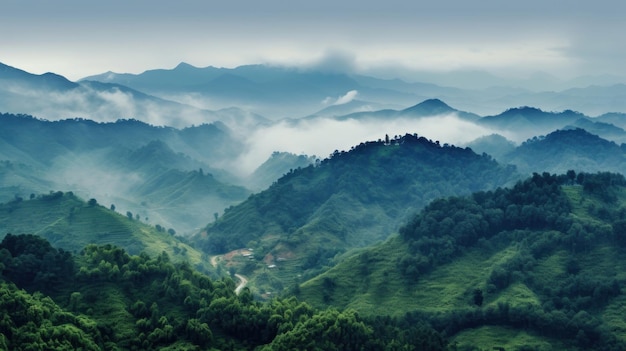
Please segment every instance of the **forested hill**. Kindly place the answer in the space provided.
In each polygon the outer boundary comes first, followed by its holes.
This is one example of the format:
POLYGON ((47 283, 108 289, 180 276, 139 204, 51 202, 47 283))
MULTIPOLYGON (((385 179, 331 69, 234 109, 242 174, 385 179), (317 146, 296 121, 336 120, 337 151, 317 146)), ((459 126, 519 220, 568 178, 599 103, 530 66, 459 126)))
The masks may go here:
POLYGON ((157 224, 155 226, 146 224, 138 217, 129 212, 125 216, 116 212, 112 209, 99 205, 94 198, 86 202, 69 192, 65 193, 59 191, 37 196, 33 194, 31 199, 16 198, 12 201, 0 204, 0 239, 9 233, 17 234, 26 233, 35 234, 45 238, 55 246, 71 252, 77 252, 90 244, 114 244, 133 254, 144 252, 155 255, 166 251, 174 261, 187 261, 206 272, 214 271, 200 252, 180 240, 174 235, 172 230, 157 224))
MULTIPOLYGON (((328 159, 305 168, 294 170, 281 178, 267 190, 251 196, 243 203, 225 210, 224 215, 193 238, 199 247, 209 253, 222 253, 245 247, 255 248, 255 256, 266 263, 282 265, 287 270, 303 271, 329 264, 332 257, 349 249, 367 245, 384 239, 412 214, 434 199, 442 196, 466 194, 474 191, 497 188, 517 178, 514 168, 501 166, 487 156, 480 156, 467 149, 440 144, 415 135, 406 135, 393 140, 362 143, 347 152, 336 152, 328 159), (277 263, 272 258, 281 258, 282 263, 277 263)), ((278 279, 284 279, 289 274, 281 274, 278 279)))
POLYGON ((273 351, 302 349, 335 351, 352 350, 409 350, 419 344, 421 350, 440 351, 447 350, 445 338, 422 322, 390 318, 364 319, 353 311, 318 310, 293 298, 278 299, 265 303, 255 301, 247 288, 237 295, 234 281, 228 278, 214 280, 197 272, 187 263, 174 263, 166 253, 153 256, 143 253, 133 257, 119 247, 89 245, 77 255, 53 248, 46 240, 34 235, 7 235, 0 244, 0 350, 35 350, 244 350, 273 351))
POLYGON ((530 174, 534 172, 542 172, 563 173, 569 170, 591 172, 606 171, 626 173, 626 164, 625 149, 614 142, 606 140, 579 128, 558 130, 544 136, 531 138, 511 152, 503 156, 500 160, 507 163, 515 164, 520 172, 530 174))
POLYGON ((363 313, 427 316, 434 327, 462 345, 472 345, 490 349, 494 345, 516 350, 523 346, 532 349, 579 349, 616 350, 626 347, 626 320, 623 315, 626 257, 626 181, 622 175, 609 173, 588 174, 571 171, 563 175, 537 174, 513 187, 475 193, 470 196, 445 198, 434 201, 401 228, 400 235, 348 259, 322 275, 307 282, 297 289, 302 299, 317 305, 355 308, 363 313))

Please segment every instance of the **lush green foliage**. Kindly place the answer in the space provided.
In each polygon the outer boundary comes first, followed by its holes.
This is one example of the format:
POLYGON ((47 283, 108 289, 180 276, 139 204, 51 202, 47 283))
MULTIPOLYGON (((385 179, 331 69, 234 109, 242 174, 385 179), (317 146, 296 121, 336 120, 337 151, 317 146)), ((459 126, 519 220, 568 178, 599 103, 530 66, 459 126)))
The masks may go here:
POLYGON ((87 204, 71 192, 65 193, 58 191, 44 195, 34 196, 29 200, 16 199, 8 203, 0 204, 0 238, 9 233, 31 233, 42 236, 55 246, 71 252, 77 252, 89 244, 115 244, 134 254, 144 251, 152 255, 158 254, 166 250, 175 262, 185 260, 207 272, 214 270, 204 258, 202 254, 176 237, 171 235, 162 227, 152 227, 134 218, 129 218, 97 204, 96 200, 90 200, 87 204))
POLYGON ((518 167, 519 171, 527 173, 538 172, 564 173, 569 170, 588 172, 606 171, 626 173, 626 164, 624 156, 624 148, 611 141, 605 140, 582 129, 556 130, 544 137, 535 137, 526 141, 513 151, 498 159, 503 162, 514 164, 518 167))
POLYGON ((267 285, 252 277, 252 284, 257 286, 259 293, 264 289, 275 291, 291 284, 300 275, 318 271, 333 264, 335 257, 349 250, 383 240, 411 215, 430 201, 443 195, 459 195, 503 185, 515 178, 514 168, 500 166, 488 156, 480 156, 467 149, 440 144, 415 135, 407 135, 384 141, 362 143, 348 152, 335 151, 330 158, 305 168, 294 170, 284 176, 265 191, 251 196, 244 203, 226 210, 224 215, 194 239, 205 252, 220 253, 245 247, 253 248, 258 261, 258 268, 247 271, 246 275, 268 275, 280 284, 267 285), (274 264, 281 270, 280 275, 266 271, 269 257, 285 259, 274 264))
MULTIPOLYGON (((434 201, 402 228, 399 235, 378 246, 363 251, 322 275, 302 284, 296 291, 303 300, 321 306, 351 307, 365 314, 390 314, 407 318, 427 319, 437 329, 465 346, 469 345, 463 336, 475 328, 496 326, 529 332, 513 347, 544 347, 551 344, 553 348, 615 350, 626 348, 626 320, 623 315, 626 256, 625 236, 626 224, 626 181, 622 175, 607 173, 588 174, 571 172, 563 175, 537 174, 509 189, 481 192, 465 197, 453 197, 434 201)), ((486 335, 477 346, 484 347, 496 346, 486 335)), ((482 339, 473 334, 472 343, 482 339)), ((480 329, 488 334, 490 329, 480 329)))
MULTIPOLYGON (((123 249, 109 245, 101 246, 89 245, 75 258, 76 266, 72 265, 72 257, 63 251, 52 248, 45 240, 29 235, 16 236, 10 235, 1 244, 4 282, 0 283, 0 348, 19 350, 55 349, 116 350, 147 350, 169 348, 180 350, 216 349, 247 350, 257 348, 265 350, 357 350, 374 348, 384 350, 443 350, 446 346, 445 339, 419 321, 406 330, 398 320, 386 319, 367 320, 352 311, 318 311, 294 298, 276 299, 262 304, 254 300, 249 290, 245 289, 238 295, 234 293, 235 285, 231 279, 212 280, 185 263, 174 264, 165 252, 153 258, 144 253, 131 257, 123 249), (15 262, 34 261, 29 267, 40 267, 55 256, 65 270, 51 281, 53 286, 46 289, 49 297, 37 292, 29 293, 41 287, 38 278, 30 280, 15 276, 15 262)), ((48 272, 56 273, 55 268, 47 268, 48 272)), ((28 274, 27 267, 20 268, 28 274)))

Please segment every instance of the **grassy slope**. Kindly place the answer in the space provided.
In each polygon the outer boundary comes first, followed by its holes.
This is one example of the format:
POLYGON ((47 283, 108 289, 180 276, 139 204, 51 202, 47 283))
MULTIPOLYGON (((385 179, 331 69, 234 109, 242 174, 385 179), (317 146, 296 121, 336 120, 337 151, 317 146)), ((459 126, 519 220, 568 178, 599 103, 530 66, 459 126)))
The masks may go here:
POLYGON ((153 227, 135 220, 130 220, 126 217, 99 205, 90 206, 80 199, 68 193, 58 198, 53 198, 49 195, 43 196, 30 200, 0 204, 0 234, 3 238, 7 233, 18 234, 27 233, 40 235, 50 241, 54 246, 62 248, 68 251, 77 252, 89 244, 113 244, 121 247, 131 254, 137 254, 143 251, 154 257, 164 251, 175 261, 185 260, 205 270, 213 270, 200 252, 167 233, 158 231, 153 227))
MULTIPOLYGON (((302 284, 299 289, 301 299, 316 306, 332 306, 353 308, 364 314, 401 316, 408 311, 420 311, 431 313, 472 310, 476 308, 472 303, 472 293, 475 288, 480 288, 486 294, 482 309, 497 308, 499 303, 507 303, 511 306, 522 305, 542 305, 539 293, 521 281, 516 281, 502 291, 489 294, 487 283, 493 268, 511 258, 519 249, 521 243, 494 238, 489 243, 472 248, 452 262, 438 267, 411 285, 407 285, 397 267, 397 259, 407 252, 400 237, 396 236, 370 250, 364 250, 325 273, 302 284)), ((472 344, 482 347, 502 346, 508 349, 523 345, 537 346, 541 349, 563 349, 561 342, 520 330, 490 326, 484 326, 476 328, 464 330, 451 337, 459 346, 472 344)), ((582 272, 593 276, 614 278, 620 281, 626 281, 626 252, 608 243, 601 243, 577 258, 582 272)), ((554 281, 567 277, 565 266, 571 254, 568 250, 558 249, 538 260, 532 270, 537 286, 551 287, 554 281)), ((626 296, 620 295, 601 308, 589 312, 597 318, 601 318, 620 339, 626 340, 626 296)), ((588 211, 591 206, 602 207, 602 202, 592 197, 584 195, 581 187, 563 187, 573 206, 572 216, 580 220, 599 223, 603 222, 588 211)), ((618 198, 621 204, 626 204, 626 192, 622 188, 618 198)))

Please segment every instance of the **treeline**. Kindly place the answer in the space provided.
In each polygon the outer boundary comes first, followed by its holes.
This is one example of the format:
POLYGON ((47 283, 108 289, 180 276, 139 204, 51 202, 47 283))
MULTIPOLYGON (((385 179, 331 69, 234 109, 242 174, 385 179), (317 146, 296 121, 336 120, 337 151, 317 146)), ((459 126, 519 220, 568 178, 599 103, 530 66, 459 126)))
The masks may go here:
POLYGON ((462 330, 483 325, 502 325, 533 330, 540 334, 574 343, 582 349, 623 350, 626 346, 597 313, 622 294, 624 281, 609 273, 589 267, 583 268, 581 262, 595 248, 602 245, 622 253, 626 245, 626 208, 618 205, 617 200, 624 191, 626 180, 622 175, 610 173, 578 173, 570 171, 563 175, 537 174, 511 188, 477 193, 467 197, 455 197, 434 201, 400 230, 401 236, 409 248, 409 254, 397 261, 398 268, 402 271, 408 284, 413 283, 438 265, 452 261, 474 246, 488 254, 516 242, 514 253, 493 266, 485 282, 475 288, 471 302, 475 307, 431 315, 415 312, 415 316, 428 319, 436 329, 447 335, 452 335, 462 330), (497 295, 515 283, 522 283, 537 295, 540 304, 525 303, 513 305, 503 302, 482 308, 484 298, 497 295), (567 259, 551 269, 563 273, 556 278, 546 278, 545 272, 535 271, 540 261, 558 252, 566 252, 567 259), (565 190, 573 190, 581 195, 580 202, 590 199, 583 207, 584 215, 572 215, 574 205, 565 190))
POLYGON ((42 238, 31 235, 9 235, 0 244, 0 267, 3 273, 0 288, 0 349, 23 350, 148 350, 173 347, 179 350, 219 349, 224 350, 291 350, 295 349, 318 350, 445 350, 446 342, 436 331, 420 322, 408 327, 401 321, 389 319, 363 319, 355 311, 318 310, 293 298, 277 299, 263 303, 254 300, 249 290, 245 289, 238 295, 234 293, 235 283, 229 278, 213 280, 197 272, 187 263, 173 264, 166 253, 153 257, 143 254, 132 256, 112 245, 88 246, 77 257, 52 247, 42 238))

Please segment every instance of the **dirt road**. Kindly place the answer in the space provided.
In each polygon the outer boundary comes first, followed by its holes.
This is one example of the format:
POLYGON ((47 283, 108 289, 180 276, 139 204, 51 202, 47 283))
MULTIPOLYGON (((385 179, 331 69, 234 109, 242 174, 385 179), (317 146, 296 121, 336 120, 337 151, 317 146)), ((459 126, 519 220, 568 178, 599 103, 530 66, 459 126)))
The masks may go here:
POLYGON ((245 277, 239 274, 235 274, 235 278, 236 276, 240 281, 234 292, 238 295, 241 291, 247 284, 248 283, 248 279, 245 277))

